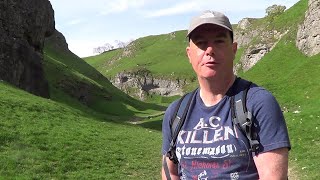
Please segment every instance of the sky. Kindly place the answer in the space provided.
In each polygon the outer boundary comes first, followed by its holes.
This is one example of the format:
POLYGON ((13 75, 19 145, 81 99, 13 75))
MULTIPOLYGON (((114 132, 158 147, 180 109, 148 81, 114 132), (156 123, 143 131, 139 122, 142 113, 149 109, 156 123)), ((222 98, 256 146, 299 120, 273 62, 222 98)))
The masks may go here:
POLYGON ((213 10, 222 12, 228 16, 232 24, 236 24, 242 19, 247 17, 254 18, 260 18, 266 16, 265 9, 274 4, 281 5, 285 5, 287 9, 299 1, 299 0, 212 0, 119 0, 50 0, 55 13, 55 21, 56 29, 64 35, 67 41, 70 50, 80 57, 94 56, 93 49, 108 43, 114 45, 116 40, 126 42, 150 35, 166 34, 174 31, 187 29, 191 18, 205 10, 213 10))

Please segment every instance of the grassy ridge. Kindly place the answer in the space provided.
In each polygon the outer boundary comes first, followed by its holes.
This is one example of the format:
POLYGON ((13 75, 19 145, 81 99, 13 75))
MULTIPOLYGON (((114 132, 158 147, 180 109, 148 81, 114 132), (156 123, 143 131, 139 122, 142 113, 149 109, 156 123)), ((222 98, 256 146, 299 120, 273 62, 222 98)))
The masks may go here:
POLYGON ((157 113, 158 111, 163 109, 163 107, 153 104, 139 101, 134 99, 122 92, 111 84, 109 80, 102 75, 95 69, 69 51, 65 51, 54 49, 50 42, 47 42, 45 48, 44 64, 46 76, 50 84, 51 98, 56 101, 63 102, 72 106, 82 101, 79 96, 73 95, 82 90, 87 92, 83 93, 83 94, 87 95, 85 102, 83 104, 95 111, 112 115, 132 117, 133 116, 139 116, 139 114, 144 114, 157 113))
POLYGON ((320 107, 320 97, 319 93, 320 87, 320 80, 319 82, 320 72, 319 70, 320 66, 320 54, 309 59, 296 49, 294 42, 287 42, 286 40, 282 40, 272 52, 268 54, 253 68, 249 71, 241 75, 265 87, 275 95, 281 104, 287 123, 292 145, 292 150, 290 154, 290 159, 292 163, 298 164, 300 173, 302 179, 319 179, 318 168, 320 165, 319 161, 320 153, 318 150, 320 147, 320 142, 317 136, 320 131, 320 111, 318 107, 320 107))
POLYGON ((107 116, 79 110, 80 108, 68 106, 64 104, 37 97, 15 88, 2 82, 0 85, 0 114, 1 118, 0 125, 0 179, 116 179, 139 179, 144 178, 151 179, 158 179, 159 175, 154 173, 159 171, 160 147, 160 132, 134 126, 120 123, 107 116))
POLYGON ((104 76, 113 78, 118 72, 127 71, 136 71, 140 69, 145 69, 151 72, 155 76, 165 77, 170 79, 174 78, 183 78, 190 79, 194 78, 194 74, 192 73, 192 69, 187 59, 185 49, 187 42, 186 35, 185 37, 186 31, 179 31, 169 34, 154 36, 150 36, 141 38, 135 41, 128 47, 129 51, 134 55, 127 57, 123 57, 118 60, 119 55, 123 54, 128 49, 117 50, 117 54, 113 51, 107 52, 100 55, 91 57, 85 58, 86 62, 87 62, 94 67, 96 67, 104 76), (103 67, 97 67, 112 60, 110 59, 114 59, 115 63, 108 64, 103 67))
MULTIPOLYGON (((0 179, 139 179, 144 178, 159 179, 159 175, 160 163, 160 153, 161 135, 156 125, 143 122, 138 125, 131 125, 127 123, 138 119, 145 118, 151 114, 158 114, 163 110, 162 106, 135 100, 112 86, 108 80, 93 68, 69 51, 54 49, 48 41, 44 53, 44 65, 46 76, 49 82, 51 99, 44 99, 30 94, 13 87, 6 83, 0 81, 0 118, 0 179), (74 95, 86 88, 90 97, 86 102, 74 95)), ((159 116, 152 118, 159 120, 159 116)))
POLYGON ((318 167, 320 166, 319 160, 320 154, 318 150, 320 147, 320 142, 316 135, 320 133, 320 111, 318 107, 320 106, 320 97, 319 93, 320 87, 320 60, 320 54, 312 57, 307 57, 298 50, 295 45, 295 41, 297 30, 297 24, 303 20, 305 12, 307 8, 307 1, 305 0, 297 3, 294 7, 290 9, 284 14, 277 18, 274 25, 292 30, 286 34, 272 51, 264 56, 262 60, 247 72, 241 74, 242 77, 249 79, 266 88, 272 92, 278 100, 284 112, 287 123, 292 146, 290 154, 290 163, 291 167, 295 167, 296 175, 301 179, 319 179, 318 167))

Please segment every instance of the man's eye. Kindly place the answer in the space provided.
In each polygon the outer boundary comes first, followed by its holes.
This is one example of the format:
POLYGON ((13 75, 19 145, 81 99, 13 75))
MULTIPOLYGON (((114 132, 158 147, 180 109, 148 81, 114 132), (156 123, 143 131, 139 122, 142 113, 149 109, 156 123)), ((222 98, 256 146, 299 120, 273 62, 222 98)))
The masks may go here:
POLYGON ((215 40, 215 43, 224 43, 225 41, 221 39, 217 40, 215 40))
POLYGON ((208 43, 205 41, 197 41, 196 44, 198 46, 203 46, 204 45, 208 43))

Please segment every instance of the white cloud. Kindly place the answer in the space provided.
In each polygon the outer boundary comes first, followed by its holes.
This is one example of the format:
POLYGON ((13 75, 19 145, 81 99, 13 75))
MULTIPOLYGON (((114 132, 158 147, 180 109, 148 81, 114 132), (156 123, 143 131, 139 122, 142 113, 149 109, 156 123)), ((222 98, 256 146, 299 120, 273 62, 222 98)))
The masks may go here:
POLYGON ((145 16, 150 18, 155 17, 168 16, 187 13, 209 9, 224 12, 228 12, 237 13, 253 11, 260 11, 264 12, 267 7, 274 4, 283 5, 290 7, 298 1, 296 0, 285 0, 279 3, 277 0, 268 1, 266 0, 260 1, 258 2, 254 0, 224 0, 223 2, 219 0, 186 0, 175 4, 167 3, 171 6, 167 7, 158 9, 153 9, 152 11, 148 11, 145 16))
POLYGON ((68 22, 67 21, 67 25, 76 25, 81 23, 85 20, 81 18, 82 19, 75 19, 68 22))
POLYGON ((105 5, 100 12, 100 15, 106 15, 112 13, 117 13, 126 11, 130 9, 131 8, 140 8, 146 5, 146 0, 116 0, 118 1, 112 0, 114 1, 110 1, 106 4, 105 5))
POLYGON ((87 57, 93 55, 93 49, 104 44, 106 42, 102 41, 98 41, 82 40, 71 40, 68 42, 68 46, 70 50, 71 51, 75 54, 79 56, 80 57, 87 57))
POLYGON ((147 13, 146 17, 155 17, 168 16, 172 15, 181 14, 192 11, 194 11, 198 8, 194 8, 197 7, 197 4, 198 3, 190 1, 192 2, 186 2, 175 4, 174 6, 150 12, 147 13))

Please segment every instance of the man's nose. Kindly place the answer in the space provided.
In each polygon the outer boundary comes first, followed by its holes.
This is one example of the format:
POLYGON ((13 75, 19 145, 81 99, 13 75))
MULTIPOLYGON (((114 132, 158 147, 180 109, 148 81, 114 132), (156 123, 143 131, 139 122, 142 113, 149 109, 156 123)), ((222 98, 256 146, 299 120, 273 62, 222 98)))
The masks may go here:
POLYGON ((213 55, 214 53, 214 47, 212 42, 208 42, 206 50, 206 55, 213 55))

